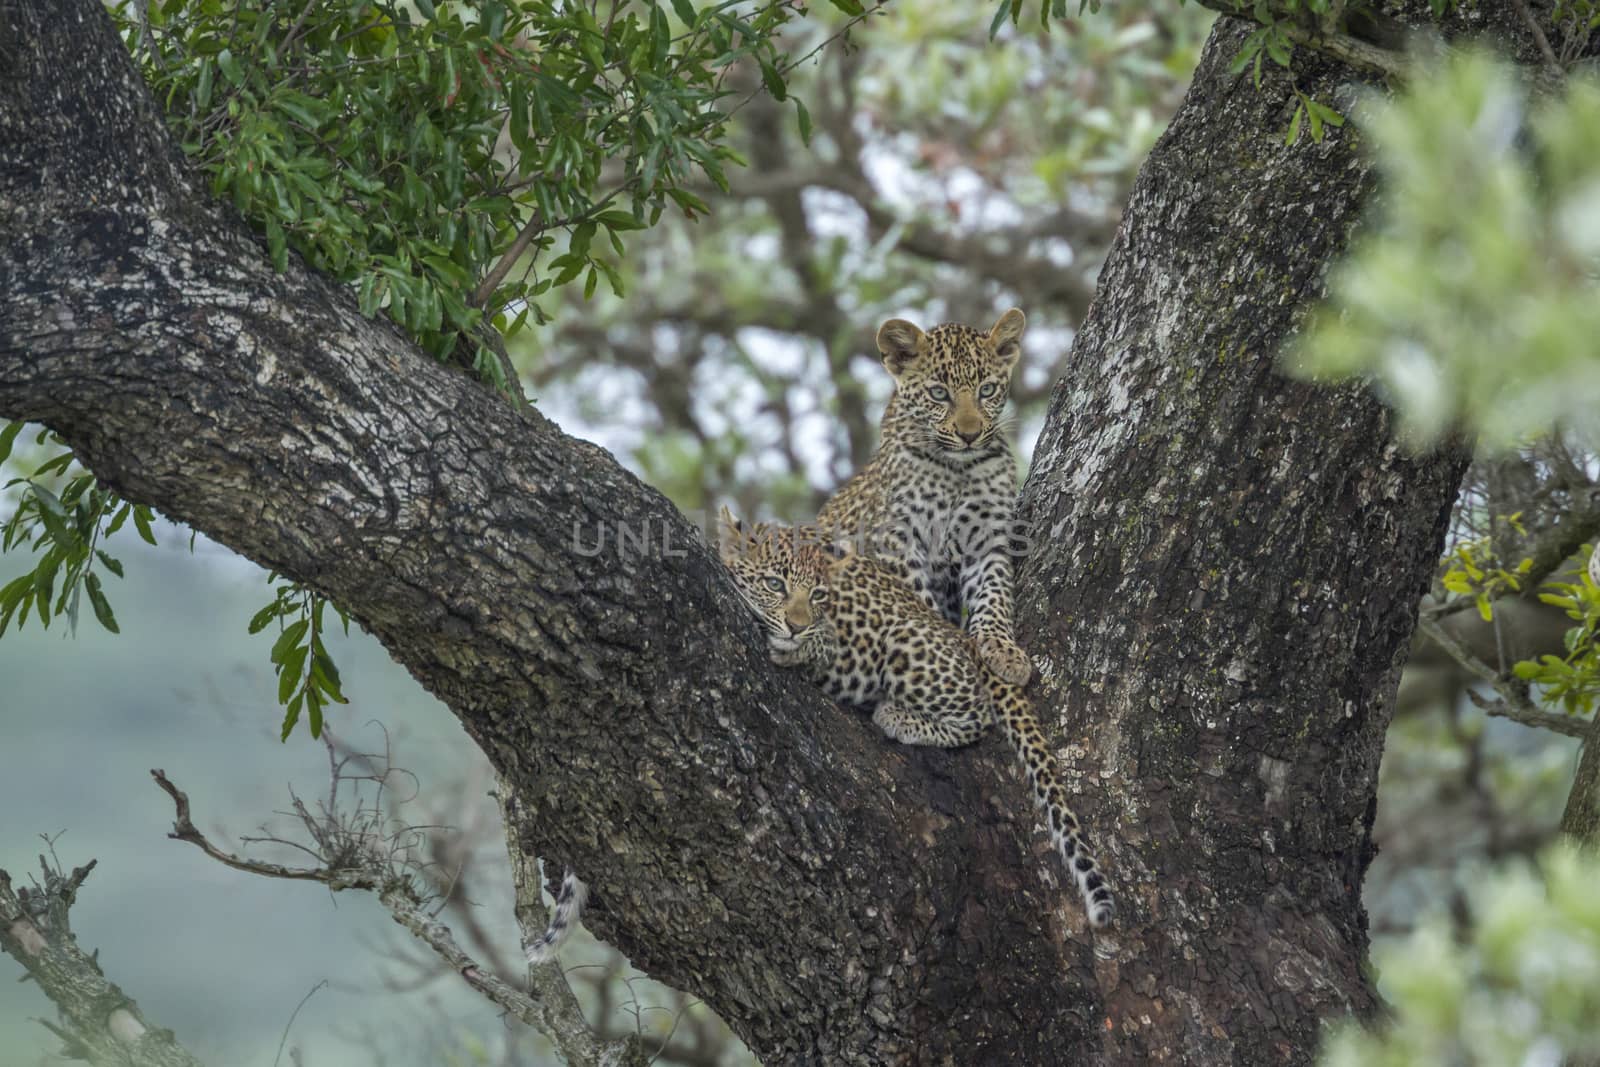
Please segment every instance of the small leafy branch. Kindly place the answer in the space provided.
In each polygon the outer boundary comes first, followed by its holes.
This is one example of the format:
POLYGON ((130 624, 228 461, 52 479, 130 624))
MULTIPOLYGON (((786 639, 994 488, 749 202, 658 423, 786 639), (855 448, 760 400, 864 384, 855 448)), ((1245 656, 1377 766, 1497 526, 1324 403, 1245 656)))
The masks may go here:
MULTIPOLYGON (((61 450, 36 466, 30 475, 11 478, 3 488, 18 491, 16 506, 0 529, 0 550, 9 551, 27 545, 39 556, 35 568, 0 587, 0 637, 15 619, 20 630, 32 612, 46 629, 54 618, 66 615, 70 632, 76 633, 82 598, 86 593, 96 619, 111 633, 120 632, 96 566, 121 579, 123 564, 100 546, 132 519, 140 537, 154 546, 153 514, 148 507, 131 504, 99 486, 93 476, 75 465, 71 451, 61 450)), ((0 465, 8 460, 24 424, 13 421, 0 430, 0 465)), ((66 447, 51 431, 40 430, 34 444, 66 447)))
POLYGON ((1540 697, 1545 703, 1558 704, 1569 715, 1586 714, 1592 711, 1600 694, 1600 648, 1596 645, 1600 634, 1600 590, 1586 573, 1579 573, 1571 583, 1549 582, 1539 596, 1541 601, 1564 610, 1577 624, 1566 631, 1564 638, 1565 656, 1546 654, 1538 659, 1518 662, 1513 668, 1517 678, 1541 687, 1540 697))
POLYGON ((700 173, 726 191, 725 163, 739 160, 725 145, 725 75, 746 61, 758 66, 768 90, 784 98, 783 59, 773 41, 793 10, 789 3, 615 0, 607 6, 556 0, 485 0, 479 3, 307 0, 278 3, 195 4, 184 0, 124 1, 116 7, 120 26, 188 156, 259 233, 280 272, 294 249, 312 266, 356 288, 364 315, 386 314, 438 359, 465 362, 503 391, 515 388, 479 330, 488 323, 504 337, 545 316, 537 298, 582 277, 587 298, 602 275, 620 296, 623 234, 653 224, 668 204, 693 217, 710 209, 685 186, 700 173))
MULTIPOLYGON (((348 703, 341 690, 339 673, 323 642, 325 610, 331 602, 306 588, 274 574, 269 577, 269 582, 276 582, 274 599, 257 612, 249 622, 249 634, 258 634, 276 620, 279 630, 270 655, 278 680, 277 701, 286 708, 281 737, 287 740, 304 711, 313 739, 322 737, 323 709, 327 703, 348 703)), ((349 620, 343 608, 333 605, 344 632, 348 636, 349 620)))
MULTIPOLYGON (((1503 594, 1522 592, 1524 580, 1535 564, 1531 557, 1523 559, 1509 570, 1505 567, 1495 551, 1492 538, 1486 536, 1461 543, 1447 559, 1447 566, 1439 581, 1448 592, 1472 598, 1481 617, 1487 622, 1493 619, 1492 601, 1503 594)), ((1507 525, 1524 538, 1528 535, 1519 513, 1500 518, 1507 525)))

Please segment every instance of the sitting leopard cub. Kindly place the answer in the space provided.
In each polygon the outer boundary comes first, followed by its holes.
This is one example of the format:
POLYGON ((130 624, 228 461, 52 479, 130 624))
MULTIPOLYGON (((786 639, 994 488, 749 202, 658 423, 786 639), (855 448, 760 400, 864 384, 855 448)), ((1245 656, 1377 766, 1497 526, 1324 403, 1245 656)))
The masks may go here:
POLYGON ((747 530, 724 508, 720 541, 721 557, 746 601, 767 629, 770 657, 778 665, 799 667, 834 699, 875 707, 872 720, 891 737, 904 743, 956 747, 976 741, 995 718, 1020 758, 1037 804, 1045 810, 1052 839, 1077 883, 1092 927, 1103 927, 1113 919, 1113 896, 1082 836, 1078 820, 1068 806, 1059 771, 1025 694, 986 666, 974 641, 927 606, 906 582, 904 566, 852 553, 837 561, 822 548, 815 531, 757 524, 747 530))
POLYGON ((904 319, 887 320, 877 333, 877 346, 896 387, 882 418, 880 446, 874 458, 831 497, 816 520, 832 541, 847 542, 868 555, 904 563, 912 589, 935 611, 972 634, 985 662, 1005 681, 1025 685, 1033 667, 1013 636, 1011 537, 1017 487, 1015 459, 1005 433, 1004 413, 1012 373, 1018 361, 1025 316, 1015 307, 1001 316, 987 333, 959 323, 947 323, 925 332, 904 319))

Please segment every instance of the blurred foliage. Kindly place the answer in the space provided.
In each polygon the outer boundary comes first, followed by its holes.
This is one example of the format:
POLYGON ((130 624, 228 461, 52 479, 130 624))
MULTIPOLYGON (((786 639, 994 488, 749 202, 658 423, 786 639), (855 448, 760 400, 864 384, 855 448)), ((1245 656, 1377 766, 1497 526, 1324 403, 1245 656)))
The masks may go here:
POLYGON ((1459 924, 1438 912, 1402 942, 1376 954, 1382 985, 1390 1000, 1391 1021, 1373 1032, 1346 1023, 1328 1040, 1320 1060, 1324 1067, 1412 1067, 1417 1064, 1499 1065, 1572 1063, 1600 1055, 1600 892, 1600 856, 1560 846, 1547 852, 1535 871, 1521 864, 1486 875, 1470 895, 1470 916, 1459 924))
POLYGON ((1574 76, 1562 97, 1532 101, 1514 72, 1481 53, 1448 58, 1392 101, 1370 99, 1359 117, 1385 180, 1380 217, 1330 279, 1330 298, 1290 357, 1302 372, 1319 376, 1367 375, 1394 402, 1409 433, 1426 443, 1460 424, 1475 432, 1486 446, 1505 448, 1558 424, 1592 435, 1600 426, 1600 377, 1592 357, 1600 333, 1600 84, 1574 76))
MULTIPOLYGON (((585 304, 571 290, 552 306, 552 328, 521 334, 511 351, 543 407, 567 428, 606 445, 686 510, 712 511, 725 499, 741 514, 808 518, 825 494, 870 458, 891 380, 878 363, 873 337, 884 318, 990 323, 1006 306, 1023 306, 1030 321, 1013 396, 1023 449, 1030 447, 1051 385, 1064 373, 1073 331, 1087 307, 1137 169, 1179 102, 1213 15, 1194 7, 1122 5, 1047 34, 1024 26, 991 43, 982 9, 935 0, 904 0, 849 32, 848 47, 828 47, 792 72, 788 87, 806 101, 811 125, 809 150, 779 103, 758 95, 733 115, 729 144, 749 165, 730 176, 729 196, 701 189, 714 210, 694 220, 668 215, 657 228, 630 239, 623 301, 602 290, 585 304)), ((804 56, 843 28, 843 16, 818 5, 784 29, 783 51, 804 56)), ((744 90, 757 82, 748 69, 729 80, 744 90)))

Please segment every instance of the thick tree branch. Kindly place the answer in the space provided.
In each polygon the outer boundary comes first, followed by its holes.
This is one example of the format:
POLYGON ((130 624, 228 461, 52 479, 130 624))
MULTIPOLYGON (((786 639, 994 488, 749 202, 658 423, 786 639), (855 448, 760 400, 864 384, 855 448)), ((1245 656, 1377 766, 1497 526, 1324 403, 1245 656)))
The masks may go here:
POLYGON ((769 1064, 819 1055, 834 1063, 891 1061, 917 1048, 968 1063, 993 1058, 1043 1063, 1091 1015, 1090 954, 1070 895, 1029 849, 1029 806, 998 741, 959 755, 894 751, 870 726, 771 666, 725 574, 683 517, 604 454, 421 354, 386 323, 362 319, 351 295, 293 261, 279 276, 251 235, 185 172, 100 3, 21 8, 22 65, 0 84, 0 212, 8 237, 0 252, 0 416, 40 421, 57 430, 104 483, 335 599, 454 712, 517 794, 524 814, 515 828, 519 850, 578 870, 603 902, 587 923, 651 973, 708 1001, 769 1064), (1050 1003, 1052 1013, 1019 1028, 1016 1004, 1050 1003), (963 1028, 952 1033, 944 1004, 965 1004, 963 1028), (40 174, 73 176, 40 190, 40 174))
POLYGON ((1379 760, 1418 599, 1431 576, 1467 455, 1455 448, 1419 457, 1396 445, 1390 414, 1359 387, 1322 388, 1281 375, 1276 352, 1322 289, 1326 263, 1343 250, 1374 182, 1369 163, 1343 129, 1316 143, 1284 146, 1281 129, 1295 90, 1325 98, 1351 75, 1318 55, 1297 56, 1294 77, 1265 71, 1261 86, 1227 72, 1248 28, 1219 20, 1184 105, 1142 169, 1037 447, 1022 499, 1034 549, 1018 578, 1019 637, 1036 659, 1042 698, 1082 756, 1081 810, 1128 901, 1102 972, 1105 1010, 1121 1063, 1302 1063, 1312 1059, 1325 1020, 1378 1009, 1366 970, 1366 920, 1359 895, 1368 860, 1379 760))
POLYGON ((1600 847, 1600 713, 1589 723, 1573 787, 1569 794, 1561 825, 1563 832, 1593 848, 1600 847))

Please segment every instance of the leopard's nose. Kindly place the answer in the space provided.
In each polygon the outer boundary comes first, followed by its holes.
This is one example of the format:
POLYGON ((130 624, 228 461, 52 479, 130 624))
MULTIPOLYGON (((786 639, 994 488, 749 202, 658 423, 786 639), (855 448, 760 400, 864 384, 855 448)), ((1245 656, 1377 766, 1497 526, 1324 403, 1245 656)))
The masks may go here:
POLYGON ((980 430, 974 430, 970 432, 962 430, 957 430, 958 436, 968 444, 974 443, 979 436, 981 432, 980 430))

